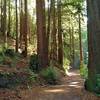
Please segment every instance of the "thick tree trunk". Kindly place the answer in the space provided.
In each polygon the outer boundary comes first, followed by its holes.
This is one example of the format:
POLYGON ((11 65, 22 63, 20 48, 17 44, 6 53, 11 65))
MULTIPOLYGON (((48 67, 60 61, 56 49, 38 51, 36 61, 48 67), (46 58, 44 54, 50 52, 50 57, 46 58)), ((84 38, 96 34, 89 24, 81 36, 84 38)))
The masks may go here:
POLYGON ((48 61, 48 65, 50 63, 49 60, 50 60, 49 57, 49 42, 50 32, 50 28, 51 24, 50 26, 51 16, 51 8, 50 4, 51 6, 51 2, 52 1, 48 0, 48 19, 47 32, 47 49, 48 61))
POLYGON ((25 15, 24 26, 25 24, 24 31, 24 37, 25 47, 24 50, 25 48, 25 52, 24 56, 27 56, 27 41, 28 29, 28 13, 27 9, 28 11, 27 6, 27 0, 24 0, 24 2, 25 8, 24 6, 25 15))
POLYGON ((46 42, 47 44, 46 37, 46 24, 45 20, 46 22, 45 15, 45 1, 43 0, 36 0, 36 10, 37 14, 36 12, 37 16, 37 50, 39 62, 39 66, 42 67, 47 67, 48 63, 48 56, 46 50, 47 52, 46 48, 47 50, 46 42))
POLYGON ((57 35, 56 22, 56 13, 55 4, 55 0, 51 0, 51 4, 52 16, 51 14, 52 18, 52 26, 51 39, 51 60, 53 65, 55 65, 57 61, 57 35))
POLYGON ((89 56, 88 71, 88 76, 87 85, 87 89, 92 91, 99 92, 100 94, 100 84, 99 86, 100 80, 99 82, 100 78, 100 1, 98 0, 87 0, 87 4, 88 18, 88 46, 89 56), (99 76, 99 78, 96 77, 99 76))

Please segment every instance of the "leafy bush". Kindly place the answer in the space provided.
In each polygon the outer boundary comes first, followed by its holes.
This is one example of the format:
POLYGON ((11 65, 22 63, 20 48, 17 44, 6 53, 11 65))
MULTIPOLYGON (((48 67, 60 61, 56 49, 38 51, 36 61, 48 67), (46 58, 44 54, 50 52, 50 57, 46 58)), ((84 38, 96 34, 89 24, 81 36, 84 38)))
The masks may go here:
POLYGON ((48 84, 56 84, 58 79, 59 79, 59 74, 56 70, 56 69, 52 67, 48 67, 48 68, 41 71, 41 74, 44 79, 45 79, 48 84))
POLYGON ((31 70, 35 72, 37 72, 39 69, 39 64, 38 57, 35 53, 34 55, 31 55, 29 65, 31 70))
POLYGON ((63 64, 65 70, 71 69, 70 68, 70 61, 68 59, 64 59, 63 64))
POLYGON ((96 74, 96 78, 94 79, 96 79, 96 83, 95 92, 99 97, 100 95, 100 74, 96 74))
POLYGON ((14 49, 6 49, 4 52, 5 55, 10 57, 14 57, 15 55, 14 49))
POLYGON ((2 51, 0 54, 0 64, 2 64, 6 65, 11 66, 12 60, 10 57, 6 56, 5 55, 2 51))
POLYGON ((80 69, 80 74, 83 78, 87 79, 88 75, 88 69, 86 65, 82 63, 81 62, 80 69))
POLYGON ((26 70, 28 71, 18 72, 11 72, 13 73, 5 72, 0 72, 0 88, 11 88, 17 86, 21 84, 25 85, 29 85, 28 86, 33 84, 33 81, 34 83, 37 77, 37 74, 36 74, 30 70, 26 70))
POLYGON ((29 69, 27 71, 29 75, 28 78, 28 82, 31 83, 35 82, 36 78, 37 78, 37 74, 36 74, 32 71, 29 69))

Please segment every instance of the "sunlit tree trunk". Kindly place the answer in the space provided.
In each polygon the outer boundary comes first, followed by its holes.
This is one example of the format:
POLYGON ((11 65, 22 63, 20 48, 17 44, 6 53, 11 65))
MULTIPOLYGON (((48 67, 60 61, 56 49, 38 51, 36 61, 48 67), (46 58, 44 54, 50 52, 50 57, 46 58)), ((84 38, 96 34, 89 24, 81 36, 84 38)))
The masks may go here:
POLYGON ((80 65, 83 61, 83 55, 82 44, 82 40, 81 27, 81 17, 79 12, 78 16, 79 20, 79 41, 80 53, 80 65))

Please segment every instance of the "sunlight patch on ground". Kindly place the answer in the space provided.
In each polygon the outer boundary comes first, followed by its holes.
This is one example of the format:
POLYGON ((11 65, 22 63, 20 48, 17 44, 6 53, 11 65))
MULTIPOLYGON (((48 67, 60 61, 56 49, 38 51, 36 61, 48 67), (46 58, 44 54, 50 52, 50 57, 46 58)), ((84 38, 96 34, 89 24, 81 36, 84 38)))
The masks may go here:
POLYGON ((75 84, 74 84, 70 84, 67 86, 71 87, 80 88, 83 87, 75 84))
POLYGON ((55 93, 64 92, 64 90, 62 89, 54 89, 50 90, 44 90, 44 92, 51 93, 55 93))
POLYGON ((70 72, 66 71, 66 74, 69 76, 78 76, 81 75, 73 72, 70 72))
POLYGON ((74 85, 80 83, 78 82, 72 82, 69 84, 74 85))

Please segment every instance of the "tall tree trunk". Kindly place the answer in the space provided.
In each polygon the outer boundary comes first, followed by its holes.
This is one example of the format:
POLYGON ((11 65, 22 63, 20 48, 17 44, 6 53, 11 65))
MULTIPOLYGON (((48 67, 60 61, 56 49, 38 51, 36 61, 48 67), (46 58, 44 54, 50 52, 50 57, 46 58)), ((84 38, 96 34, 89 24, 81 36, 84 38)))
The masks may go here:
POLYGON ((61 19, 61 0, 57 0, 57 5, 58 3, 57 7, 58 11, 58 63, 60 64, 61 68, 62 70, 63 68, 63 44, 62 37, 63 39, 62 32, 61 19))
POLYGON ((51 8, 50 4, 51 6, 51 2, 52 1, 48 0, 48 19, 47 32, 47 38, 46 36, 47 40, 47 44, 45 45, 47 45, 47 49, 45 50, 47 50, 48 60, 48 65, 49 63, 49 42, 50 32, 50 28, 51 24, 50 26, 51 16, 51 8))
POLYGON ((80 53, 80 65, 83 61, 83 55, 82 44, 82 40, 81 27, 81 17, 79 12, 78 16, 79 20, 79 41, 80 53))
POLYGON ((18 10, 17 6, 18 8, 17 3, 18 3, 17 0, 15 0, 16 12, 16 45, 15 48, 17 53, 18 51, 18 43, 19 45, 18 40, 18 12, 17 8, 18 10))
POLYGON ((70 50, 70 65, 72 62, 72 34, 70 26, 69 29, 69 34, 70 40, 69 38, 70 50))
POLYGON ((7 48, 7 25, 6 27, 7 23, 7 20, 6 9, 7 11, 6 4, 7 6, 6 2, 7 4, 6 0, 4 0, 3 11, 4 16, 3 14, 4 18, 3 21, 4 25, 3 23, 3 28, 4 40, 5 48, 7 48))
POLYGON ((55 0, 51 0, 51 5, 52 9, 51 7, 52 11, 52 26, 51 39, 52 43, 51 41, 51 58, 52 64, 54 64, 55 65, 57 61, 57 35, 56 22, 56 13, 55 4, 55 0))
POLYGON ((3 10, 2 7, 3 3, 2 5, 2 0, 1 1, 1 6, 0 4, 1 8, 0 6, 1 10, 0 8, 1 12, 1 17, 0 15, 1 19, 0 28, 0 32, 2 32, 2 19, 3 21, 2 14, 3 10))
POLYGON ((25 43, 25 55, 23 56, 27 56, 27 41, 28 29, 28 13, 27 9, 28 11, 27 4, 27 0, 24 0, 25 8, 24 9, 25 13, 25 17, 24 24, 25 22, 24 26, 25 24, 24 31, 24 38, 25 40, 24 39, 25 43))
POLYGON ((7 36, 10 36, 11 26, 10 27, 11 23, 11 0, 9 0, 9 4, 8 13, 9 18, 8 19, 8 29, 7 36))
POLYGON ((23 18, 24 20, 23 7, 23 0, 21 0, 19 1, 20 9, 20 36, 19 41, 20 39, 20 48, 23 49, 22 45, 23 39, 23 32, 24 34, 23 29, 23 25, 24 21, 23 18))
POLYGON ((75 46, 74 41, 74 27, 72 25, 72 32, 71 30, 72 38, 72 66, 74 69, 75 65, 75 63, 74 65, 75 61, 75 48, 74 44, 75 46))
POLYGON ((43 0, 36 0, 36 8, 37 22, 37 50, 39 62, 39 66, 42 67, 47 67, 48 63, 48 59, 47 61, 48 57, 46 50, 47 49, 46 46, 47 41, 46 40, 46 24, 45 20, 46 22, 45 13, 45 1, 43 0))
POLYGON ((88 80, 86 82, 87 84, 86 85, 88 90, 93 91, 100 94, 100 83, 99 85, 100 81, 100 1, 98 0, 87 0, 87 4, 88 18, 88 50, 89 54, 88 67, 88 80))

